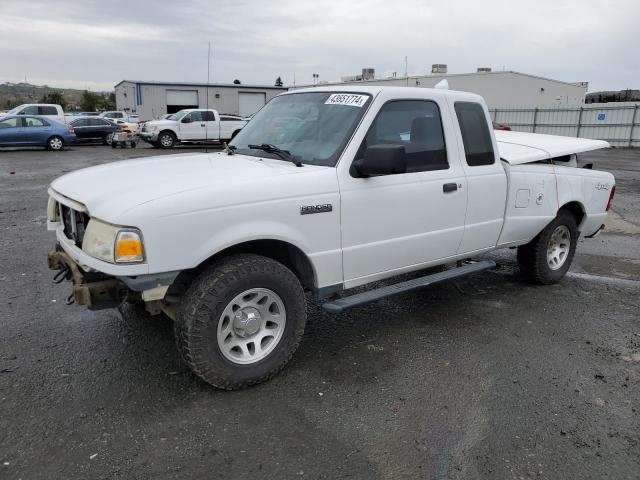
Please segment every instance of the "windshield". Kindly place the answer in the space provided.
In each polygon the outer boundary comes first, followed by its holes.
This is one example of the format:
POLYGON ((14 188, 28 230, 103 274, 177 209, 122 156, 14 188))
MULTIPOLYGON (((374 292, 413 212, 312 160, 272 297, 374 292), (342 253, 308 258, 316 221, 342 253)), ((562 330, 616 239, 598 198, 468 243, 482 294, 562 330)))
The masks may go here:
POLYGON ((249 148, 249 145, 269 144, 287 152, 301 162, 315 165, 334 166, 351 135, 365 112, 371 97, 367 94, 320 92, 281 95, 273 99, 253 117, 249 123, 240 131, 230 144, 236 148, 238 153, 269 158, 281 158, 275 153, 249 148))
POLYGON ((170 119, 173 120, 179 121, 180 120, 190 111, 187 110, 181 110, 174 114, 173 113, 170 119))

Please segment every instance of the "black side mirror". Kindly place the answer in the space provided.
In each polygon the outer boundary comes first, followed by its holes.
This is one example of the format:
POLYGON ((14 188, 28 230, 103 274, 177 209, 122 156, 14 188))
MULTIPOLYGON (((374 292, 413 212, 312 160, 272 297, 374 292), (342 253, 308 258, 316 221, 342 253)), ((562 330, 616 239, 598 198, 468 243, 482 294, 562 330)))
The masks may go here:
POLYGON ((374 145, 367 148, 364 153, 364 157, 355 161, 353 165, 357 173, 362 177, 367 177, 381 175, 399 174, 406 173, 406 156, 405 147, 401 145, 374 145))
POLYGON ((192 123, 192 121, 190 117, 186 117, 182 119, 182 123, 192 123))

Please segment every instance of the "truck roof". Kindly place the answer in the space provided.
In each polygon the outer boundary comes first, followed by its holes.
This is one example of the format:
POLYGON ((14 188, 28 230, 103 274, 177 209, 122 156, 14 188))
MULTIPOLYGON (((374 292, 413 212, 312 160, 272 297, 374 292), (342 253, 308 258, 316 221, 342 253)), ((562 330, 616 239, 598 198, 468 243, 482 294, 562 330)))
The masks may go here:
POLYGON ((457 96, 474 97, 480 100, 482 97, 473 93, 446 89, 442 89, 421 87, 387 86, 366 86, 362 85, 354 86, 345 86, 345 85, 331 86, 319 85, 315 87, 305 88, 291 90, 282 94, 285 95, 298 93, 319 92, 340 92, 367 93, 374 96, 380 92, 384 92, 389 95, 397 92, 399 97, 406 98, 408 92, 414 92, 418 98, 426 93, 433 93, 444 94, 459 97, 457 96))

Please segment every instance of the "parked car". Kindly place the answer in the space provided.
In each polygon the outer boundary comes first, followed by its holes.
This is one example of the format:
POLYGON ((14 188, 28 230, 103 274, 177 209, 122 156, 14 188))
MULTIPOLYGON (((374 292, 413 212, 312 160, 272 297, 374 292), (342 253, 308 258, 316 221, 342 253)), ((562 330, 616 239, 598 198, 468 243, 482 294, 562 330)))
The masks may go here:
POLYGON ((140 137, 154 146, 164 148, 171 148, 179 143, 200 143, 213 142, 218 143, 230 140, 248 123, 239 116, 221 115, 216 110, 208 109, 184 109, 172 115, 171 119, 150 121, 145 123, 141 130, 140 137))
POLYGON ((91 116, 95 116, 99 115, 95 112, 79 112, 73 111, 75 112, 65 112, 64 116, 65 118, 65 123, 69 123, 73 120, 79 117, 91 116))
POLYGON ((134 123, 138 121, 138 115, 134 114, 130 114, 124 111, 106 111, 99 114, 99 116, 105 118, 115 120, 123 120, 127 122, 134 123))
POLYGON ((495 130, 507 131, 511 131, 512 130, 511 127, 503 124, 495 123, 497 122, 492 122, 493 128, 495 130))
POLYGON ((22 104, 9 111, 6 115, 31 115, 50 118, 64 124, 64 113, 62 107, 56 104, 22 104))
POLYGON ((62 149, 66 144, 73 143, 76 138, 73 128, 50 118, 41 116, 23 115, 11 115, 0 118, 0 147, 41 146, 51 150, 57 151, 62 149))
POLYGON ((495 261, 476 257, 494 250, 517 247, 518 266, 531 283, 552 284, 561 280, 570 267, 580 235, 591 238, 602 230, 615 193, 615 179, 610 173, 574 166, 572 154, 609 147, 605 141, 493 130, 485 101, 478 95, 441 89, 361 86, 319 87, 285 93, 270 101, 234 139, 224 152, 153 157, 78 170, 55 180, 49 189, 48 228, 55 231, 58 244, 47 258, 58 279, 72 279, 74 301, 93 309, 118 307, 123 301, 140 302, 152 315, 164 312, 174 320, 176 343, 183 359, 201 379, 221 389, 238 389, 267 380, 283 369, 298 347, 305 328, 307 309, 305 291, 315 294, 325 310, 334 313, 396 294, 496 267, 495 261), (377 281, 438 265, 447 269, 380 287, 377 281))
POLYGON ((91 117, 81 117, 74 120, 69 123, 70 127, 74 128, 78 141, 101 141, 106 145, 110 145, 113 137, 114 132, 118 131, 120 127, 113 122, 105 118, 95 116, 91 117))

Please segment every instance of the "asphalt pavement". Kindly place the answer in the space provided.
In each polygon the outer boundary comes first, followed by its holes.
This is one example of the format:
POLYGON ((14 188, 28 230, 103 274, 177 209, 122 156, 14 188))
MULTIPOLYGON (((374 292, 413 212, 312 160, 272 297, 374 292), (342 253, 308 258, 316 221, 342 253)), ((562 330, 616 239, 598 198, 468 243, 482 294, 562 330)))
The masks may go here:
POLYGON ((381 301, 334 316, 311 305, 305 339, 290 365, 270 382, 239 392, 219 392, 200 381, 182 364, 174 346, 170 320, 123 317, 116 311, 93 311, 63 304, 70 287, 52 285, 45 257, 55 238, 46 229, 47 186, 56 176, 82 167, 150 155, 201 151, 200 146, 161 152, 142 145, 135 150, 83 145, 59 153, 38 150, 0 151, 0 479, 175 479, 179 478, 444 479, 639 479, 640 471, 640 150, 611 149, 582 156, 617 176, 617 195, 606 232, 595 239, 581 240, 572 270, 560 284, 544 287, 528 285, 517 273, 514 249, 491 255, 503 268, 381 301))

